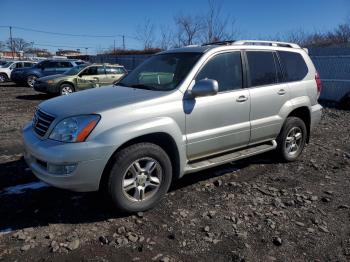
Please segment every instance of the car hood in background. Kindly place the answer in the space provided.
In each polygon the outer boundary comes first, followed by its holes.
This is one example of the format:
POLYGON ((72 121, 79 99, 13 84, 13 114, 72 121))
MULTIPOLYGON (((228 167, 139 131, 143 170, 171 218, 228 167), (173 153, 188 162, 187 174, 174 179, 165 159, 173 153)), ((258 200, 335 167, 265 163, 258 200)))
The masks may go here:
POLYGON ((88 114, 101 113, 104 111, 127 105, 131 105, 135 103, 157 98, 166 95, 168 92, 146 90, 119 86, 107 86, 109 87, 95 88, 86 90, 71 94, 50 99, 40 104, 39 108, 48 113, 60 118, 77 115, 88 114))

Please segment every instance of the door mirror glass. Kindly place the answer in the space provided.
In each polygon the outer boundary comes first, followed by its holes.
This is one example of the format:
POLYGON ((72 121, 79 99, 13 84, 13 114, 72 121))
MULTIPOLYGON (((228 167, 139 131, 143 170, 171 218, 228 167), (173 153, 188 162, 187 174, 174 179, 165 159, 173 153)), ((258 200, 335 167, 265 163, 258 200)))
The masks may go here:
POLYGON ((195 84, 189 92, 188 92, 191 97, 196 97, 209 96, 216 95, 218 92, 218 83, 216 80, 210 79, 203 79, 195 82, 195 84))

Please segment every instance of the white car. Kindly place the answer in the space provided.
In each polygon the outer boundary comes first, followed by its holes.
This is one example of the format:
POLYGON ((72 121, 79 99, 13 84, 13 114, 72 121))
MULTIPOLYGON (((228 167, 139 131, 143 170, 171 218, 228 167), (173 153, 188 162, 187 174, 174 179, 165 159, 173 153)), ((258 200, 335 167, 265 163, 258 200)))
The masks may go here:
POLYGON ((10 61, 5 64, 1 66, 0 67, 0 83, 2 83, 10 80, 10 76, 13 69, 18 68, 31 67, 35 65, 36 63, 37 62, 29 61, 10 61))

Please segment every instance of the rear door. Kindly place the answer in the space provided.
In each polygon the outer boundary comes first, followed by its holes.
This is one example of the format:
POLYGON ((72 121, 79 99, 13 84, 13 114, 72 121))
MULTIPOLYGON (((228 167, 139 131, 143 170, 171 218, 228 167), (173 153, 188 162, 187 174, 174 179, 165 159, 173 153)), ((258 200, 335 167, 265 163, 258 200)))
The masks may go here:
POLYGON ((44 76, 52 75, 56 74, 56 69, 58 66, 58 62, 54 61, 44 61, 41 65, 41 75, 44 76))
POLYGON ((283 83, 281 67, 279 61, 275 52, 271 51, 258 51, 246 51, 247 70, 249 91, 251 99, 251 109, 250 113, 251 131, 251 135, 250 144, 275 139, 279 132, 284 120, 280 114, 283 105, 288 102, 290 95, 287 83, 283 83))
POLYGON ((234 51, 217 54, 209 59, 196 76, 195 81, 206 79, 213 79, 218 81, 219 87, 219 91, 217 95, 204 97, 188 98, 184 99, 184 108, 186 115, 186 124, 187 152, 188 158, 192 160, 225 151, 240 147, 245 146, 249 143, 250 131, 249 115, 250 109, 250 102, 248 89, 243 88, 243 74, 241 56, 241 51, 234 51))
POLYGON ((71 62, 67 61, 60 61, 60 63, 59 61, 57 65, 56 72, 57 74, 61 74, 70 69, 74 66, 73 65, 71 62))
POLYGON ((124 69, 120 67, 106 66, 106 85, 111 84, 119 80, 125 73, 124 69))

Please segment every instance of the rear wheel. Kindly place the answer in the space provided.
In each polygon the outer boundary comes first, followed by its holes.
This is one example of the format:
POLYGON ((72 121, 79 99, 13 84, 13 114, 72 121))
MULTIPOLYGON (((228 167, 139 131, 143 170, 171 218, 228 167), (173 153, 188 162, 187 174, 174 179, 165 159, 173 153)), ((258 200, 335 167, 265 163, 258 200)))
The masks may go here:
POLYGON ((60 87, 60 95, 68 95, 74 92, 75 92, 75 90, 73 86, 69 84, 62 84, 60 87))
POLYGON ((148 143, 139 143, 128 147, 117 153, 114 158, 114 163, 110 172, 108 184, 108 192, 115 206, 122 211, 133 212, 143 211, 154 207, 166 193, 170 186, 172 178, 172 168, 170 159, 164 150, 160 147, 154 144, 148 143))
POLYGON ((27 77, 27 81, 26 82, 29 87, 33 88, 36 80, 37 78, 38 77, 34 75, 30 75, 27 77))
POLYGON ((8 81, 8 79, 7 75, 2 73, 1 75, 0 73, 0 83, 4 83, 4 82, 8 81))
POLYGON ((280 158, 284 161, 291 162, 296 160, 302 152, 304 148, 306 143, 307 131, 305 124, 303 120, 297 117, 288 117, 284 124, 280 133, 277 139, 277 152, 280 158))

